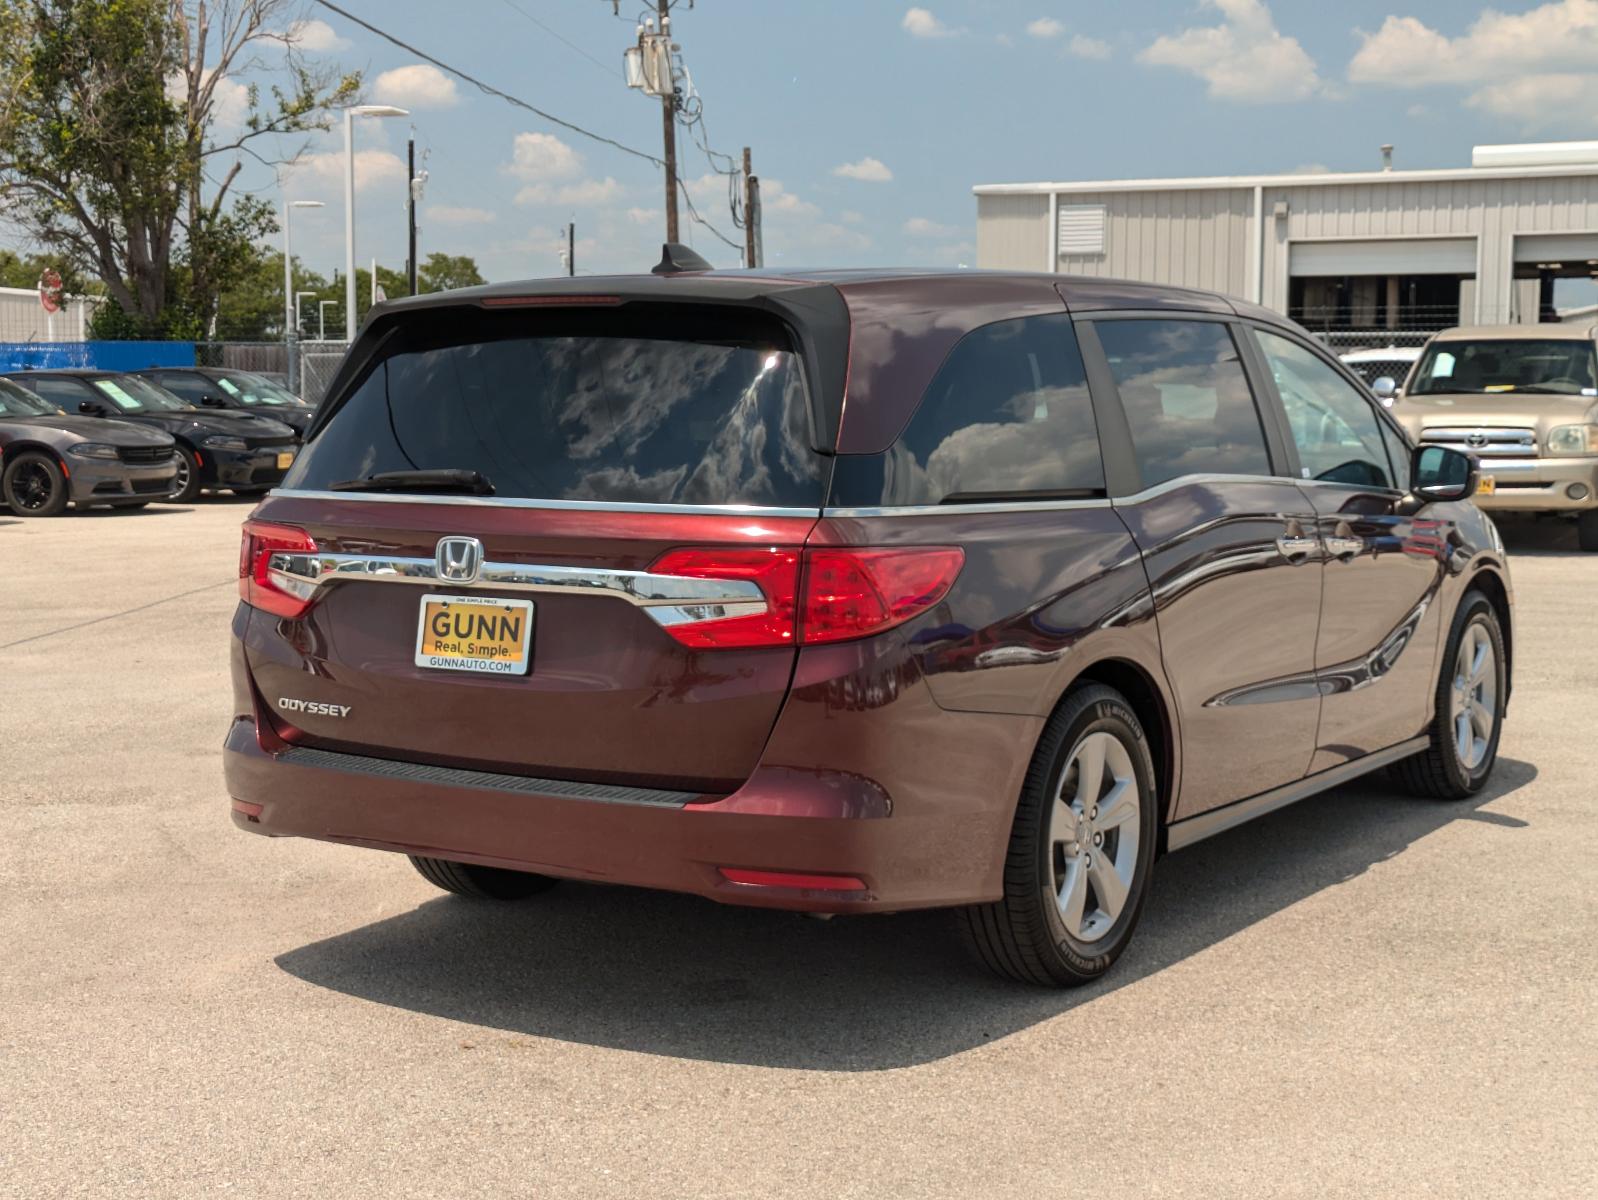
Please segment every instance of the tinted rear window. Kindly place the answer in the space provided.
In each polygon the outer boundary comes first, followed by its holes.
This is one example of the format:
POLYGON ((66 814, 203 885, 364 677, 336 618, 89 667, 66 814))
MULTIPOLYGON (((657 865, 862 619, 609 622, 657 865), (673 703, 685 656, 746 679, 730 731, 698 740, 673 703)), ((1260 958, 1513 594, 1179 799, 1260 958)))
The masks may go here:
POLYGON ((893 506, 1103 494, 1104 478, 1097 433, 1081 357, 1070 317, 1060 314, 1000 321, 967 334, 949 355, 895 445, 884 454, 839 456, 829 502, 836 506, 893 506))
POLYGON ((738 310, 642 311, 583 314, 415 318, 429 323, 375 366, 298 459, 284 486, 312 490, 386 471, 453 468, 479 471, 501 497, 630 503, 751 504, 814 508, 821 502, 824 459, 812 449, 804 371, 780 323, 738 310))

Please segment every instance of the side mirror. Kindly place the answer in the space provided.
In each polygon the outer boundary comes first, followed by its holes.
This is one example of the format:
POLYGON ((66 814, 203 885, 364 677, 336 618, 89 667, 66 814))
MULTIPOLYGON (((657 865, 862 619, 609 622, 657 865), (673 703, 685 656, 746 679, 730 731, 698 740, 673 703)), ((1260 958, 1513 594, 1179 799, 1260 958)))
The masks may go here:
POLYGON ((223 399, 215 395, 207 394, 200 399, 203 406, 214 408, 225 408, 226 404, 223 399))
POLYGON ((1391 407, 1398 390, 1396 381, 1392 377, 1383 375, 1374 380, 1370 386, 1370 390, 1385 407, 1391 407))
POLYGON ((82 401, 78 406, 78 413, 93 416, 104 416, 103 411, 97 405, 90 401, 82 401))
POLYGON ((1461 452, 1441 446, 1423 445, 1413 450, 1411 467, 1412 495, 1425 502, 1456 501, 1468 499, 1474 495, 1478 486, 1479 468, 1475 459, 1461 452))

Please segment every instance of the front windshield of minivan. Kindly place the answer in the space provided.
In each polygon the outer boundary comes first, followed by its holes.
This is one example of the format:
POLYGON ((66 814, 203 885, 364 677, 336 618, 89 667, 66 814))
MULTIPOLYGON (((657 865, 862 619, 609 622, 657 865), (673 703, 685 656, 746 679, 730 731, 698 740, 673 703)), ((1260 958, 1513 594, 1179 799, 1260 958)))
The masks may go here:
POLYGON ((169 393, 133 374, 93 379, 93 386, 112 401, 119 410, 132 413, 189 411, 193 408, 169 393))
POLYGON ((1598 372, 1592 340, 1587 339, 1508 338, 1475 340, 1450 340, 1434 342, 1424 353, 1408 391, 1411 395, 1524 393, 1528 394, 1598 395, 1598 372))

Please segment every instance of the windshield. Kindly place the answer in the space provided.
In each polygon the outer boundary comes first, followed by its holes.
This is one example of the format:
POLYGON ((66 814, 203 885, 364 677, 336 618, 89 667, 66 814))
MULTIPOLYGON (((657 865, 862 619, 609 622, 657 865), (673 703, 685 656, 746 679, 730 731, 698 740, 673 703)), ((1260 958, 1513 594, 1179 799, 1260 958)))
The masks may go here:
POLYGON ((1511 393, 1534 394, 1598 395, 1598 374, 1595 370, 1593 343, 1586 339, 1499 339, 1474 341, 1458 340, 1435 342, 1424 353, 1409 391, 1410 395, 1511 393))
POLYGON ((219 387, 231 397, 243 405, 247 406, 300 407, 303 402, 284 389, 259 376, 246 372, 218 372, 214 378, 219 387))
POLYGON ((486 478, 500 497, 615 502, 820 506, 823 460, 810 449, 810 418, 802 364, 769 318, 729 311, 717 319, 651 308, 647 311, 488 322, 476 317, 447 330, 429 326, 426 342, 410 345, 379 363, 301 454, 286 486, 311 490, 387 472, 476 471, 486 478), (484 331, 507 335, 478 341, 484 331))
POLYGON ((94 387, 113 402, 119 410, 132 413, 140 413, 174 411, 190 411, 191 407, 168 392, 137 376, 129 375, 98 378, 91 381, 94 387))
POLYGON ((0 418, 31 417, 60 415, 61 411, 55 404, 37 397, 23 388, 7 380, 0 379, 0 418))

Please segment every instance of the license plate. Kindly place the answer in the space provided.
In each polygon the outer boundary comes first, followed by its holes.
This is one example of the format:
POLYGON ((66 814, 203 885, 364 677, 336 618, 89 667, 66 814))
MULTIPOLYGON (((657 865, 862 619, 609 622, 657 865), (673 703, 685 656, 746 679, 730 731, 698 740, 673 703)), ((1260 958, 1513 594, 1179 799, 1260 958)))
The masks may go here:
POLYGON ((430 594, 422 597, 414 663, 420 667, 508 675, 522 675, 528 673, 530 640, 534 616, 532 601, 453 595, 430 594))
POLYGON ((286 470, 291 466, 295 456, 291 450, 287 452, 279 452, 276 456, 276 467, 280 470, 286 470))
POLYGON ((1476 495, 1493 495, 1496 491, 1496 485, 1494 477, 1490 475, 1481 475, 1478 481, 1478 485, 1476 491, 1476 495))

